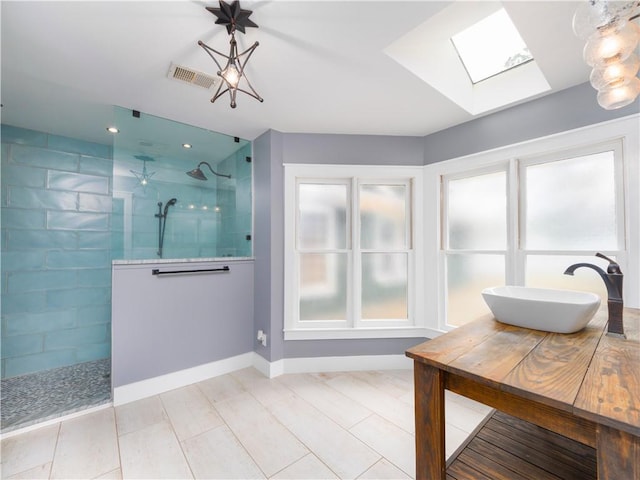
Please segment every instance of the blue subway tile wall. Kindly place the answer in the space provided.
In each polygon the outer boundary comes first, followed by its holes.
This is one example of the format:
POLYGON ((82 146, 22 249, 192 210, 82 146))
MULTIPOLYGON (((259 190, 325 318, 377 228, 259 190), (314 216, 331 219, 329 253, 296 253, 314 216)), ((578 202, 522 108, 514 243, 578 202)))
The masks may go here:
POLYGON ((100 144, 56 135, 47 135, 47 145, 49 149, 66 152, 77 153, 83 156, 87 156, 110 159, 112 155, 111 154, 112 149, 111 145, 100 144))
POLYGON ((2 159, 1 183, 2 211, 1 222, 2 238, 1 279, 2 307, 2 379, 109 357, 110 351, 112 234, 111 229, 113 169, 112 147, 2 124, 2 159))
POLYGON ((42 132, 6 125, 2 125, 1 130, 2 142, 8 144, 26 145, 46 147, 47 143, 47 134, 42 132))
POLYGON ((47 331, 54 331, 72 328, 78 324, 77 319, 78 316, 76 310, 59 310, 55 311, 51 311, 35 313, 21 312, 6 317, 3 323, 3 337, 7 336, 22 335, 32 333, 43 333, 47 331))
MULTIPOLYGON (((49 150, 46 148, 23 145, 11 145, 10 152, 11 161, 17 165, 31 166, 73 172, 78 171, 79 161, 79 155, 64 152, 49 150)), ((6 142, 3 127, 2 141, 6 142)))

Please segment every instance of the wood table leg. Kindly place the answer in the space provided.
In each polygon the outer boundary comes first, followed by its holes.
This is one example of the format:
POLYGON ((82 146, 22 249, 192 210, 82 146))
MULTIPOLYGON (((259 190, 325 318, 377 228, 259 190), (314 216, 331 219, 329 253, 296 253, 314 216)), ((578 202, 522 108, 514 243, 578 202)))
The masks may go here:
POLYGON ((616 429, 602 425, 598 425, 596 441, 597 445, 597 458, 598 480, 640 480, 640 438, 629 433, 620 431, 616 429))
POLYGON ((445 447, 444 381, 444 373, 436 368, 417 361, 414 364, 415 403, 416 468, 416 480, 445 480, 446 470, 445 447))

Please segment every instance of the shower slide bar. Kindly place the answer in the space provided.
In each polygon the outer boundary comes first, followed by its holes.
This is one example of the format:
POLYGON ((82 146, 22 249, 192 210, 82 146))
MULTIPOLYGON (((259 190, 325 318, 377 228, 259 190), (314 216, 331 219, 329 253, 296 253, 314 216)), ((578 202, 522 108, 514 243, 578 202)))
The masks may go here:
POLYGON ((226 272, 230 271, 229 266, 225 266, 221 268, 207 269, 183 270, 160 271, 159 269, 152 269, 151 273, 156 276, 167 275, 193 274, 222 272, 226 272))

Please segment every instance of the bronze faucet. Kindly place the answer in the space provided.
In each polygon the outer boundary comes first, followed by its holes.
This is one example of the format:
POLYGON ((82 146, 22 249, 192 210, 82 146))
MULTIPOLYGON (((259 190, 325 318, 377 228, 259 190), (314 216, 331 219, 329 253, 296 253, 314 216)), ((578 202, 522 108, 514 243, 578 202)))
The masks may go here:
POLYGON ((626 338, 624 334, 623 319, 623 275, 618 264, 611 259, 600 253, 596 253, 597 257, 602 258, 608 261, 609 265, 606 272, 596 265, 585 263, 577 263, 570 266, 565 270, 564 274, 573 275, 576 269, 582 267, 587 267, 593 269, 600 275, 604 282, 608 293, 608 321, 607 334, 626 338))

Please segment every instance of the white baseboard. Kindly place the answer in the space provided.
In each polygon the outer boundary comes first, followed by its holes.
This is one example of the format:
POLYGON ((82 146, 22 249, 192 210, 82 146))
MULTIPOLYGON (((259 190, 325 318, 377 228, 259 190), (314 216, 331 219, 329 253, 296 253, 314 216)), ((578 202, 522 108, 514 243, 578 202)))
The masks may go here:
POLYGON ((304 373, 325 372, 348 371, 379 370, 411 369, 414 361, 402 354, 396 355, 381 355, 326 357, 300 358, 289 358, 282 360, 284 363, 283 373, 304 373))
POLYGON ((349 371, 405 369, 411 369, 414 361, 402 354, 394 355, 347 356, 298 358, 288 358, 270 362, 256 353, 252 366, 268 378, 274 378, 283 374, 349 371))
POLYGON ((413 361, 402 354, 390 355, 351 356, 331 357, 295 358, 282 359, 274 362, 270 362, 255 352, 250 352, 241 355, 156 377, 114 388, 113 395, 113 405, 117 406, 145 398, 221 375, 252 366, 268 378, 274 378, 285 373, 301 373, 376 370, 403 369, 412 369, 413 361))
POLYGON ((274 378, 284 373, 284 360, 274 361, 276 362, 270 362, 260 355, 256 353, 255 354, 253 363, 253 367, 264 375, 269 378, 274 378))
POLYGON ((256 355, 253 351, 240 355, 160 376, 113 388, 113 405, 117 406, 145 398, 221 375, 252 366, 253 360, 256 355))

